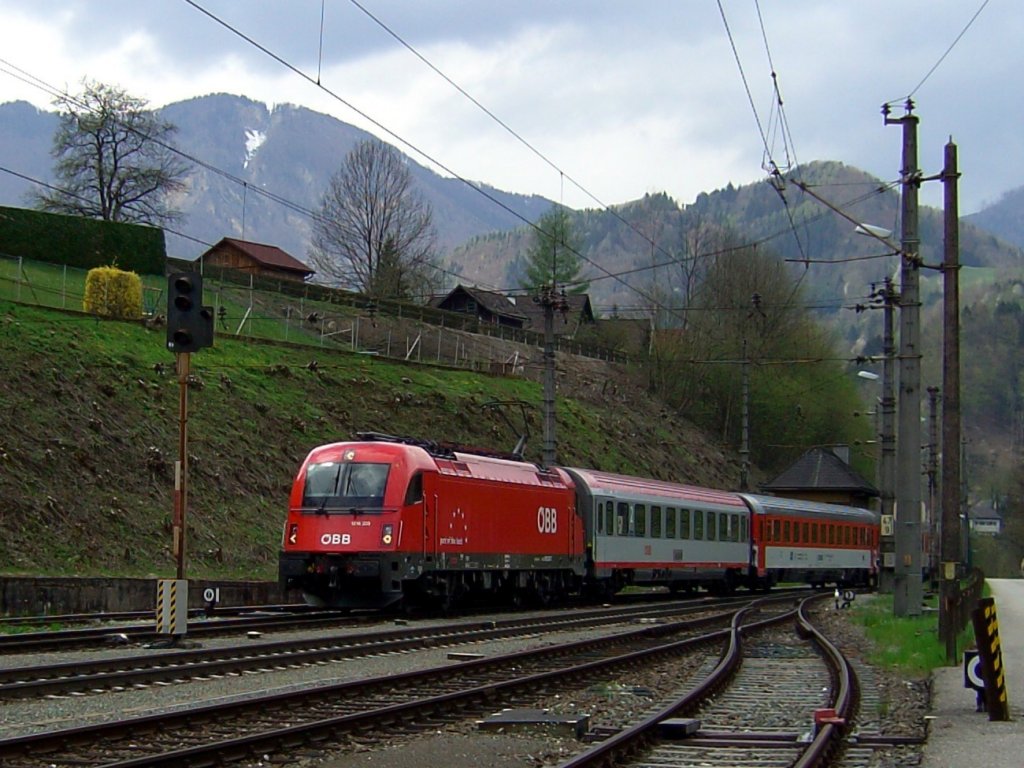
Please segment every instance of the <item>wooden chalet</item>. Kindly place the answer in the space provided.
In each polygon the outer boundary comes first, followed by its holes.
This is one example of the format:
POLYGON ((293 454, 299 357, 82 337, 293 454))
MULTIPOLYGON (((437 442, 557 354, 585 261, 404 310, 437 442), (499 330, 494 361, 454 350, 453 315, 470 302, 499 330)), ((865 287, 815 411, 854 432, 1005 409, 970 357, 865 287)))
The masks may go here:
MULTIPOLYGON (((554 332, 556 336, 565 336, 573 339, 584 326, 593 326, 595 322, 592 306, 588 294, 566 294, 565 298, 569 309, 564 313, 556 311, 554 319, 554 332)), ((527 317, 527 328, 532 331, 543 333, 545 308, 531 299, 520 299, 521 310, 527 317)))
POLYGON ((275 246, 225 237, 199 257, 204 265, 210 267, 219 267, 252 274, 261 277, 281 278, 301 282, 306 280, 316 272, 283 250, 275 246))
POLYGON ((848 447, 827 448, 819 447, 807 451, 774 479, 759 486, 763 491, 782 497, 868 508, 871 499, 879 496, 880 492, 851 467, 846 459, 848 447))
MULTIPOLYGON (((512 297, 496 292, 460 284, 448 294, 431 298, 430 305, 439 309, 473 315, 481 322, 523 329, 542 333, 544 329, 544 308, 529 297, 512 297)), ((565 315, 556 312, 554 328, 556 335, 573 337, 583 324, 594 324, 594 317, 589 295, 566 295, 569 308, 565 315)))
POLYGON ((519 328, 527 327, 527 317, 517 305, 517 301, 500 293, 460 284, 446 295, 433 297, 430 301, 431 306, 442 310, 472 315, 483 323, 519 328))

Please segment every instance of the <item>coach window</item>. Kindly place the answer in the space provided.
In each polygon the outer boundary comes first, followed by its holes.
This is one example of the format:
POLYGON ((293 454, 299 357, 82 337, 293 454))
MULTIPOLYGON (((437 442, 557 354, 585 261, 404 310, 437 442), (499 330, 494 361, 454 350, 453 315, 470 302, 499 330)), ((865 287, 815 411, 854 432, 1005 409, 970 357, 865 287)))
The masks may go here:
POLYGON ((651 511, 651 538, 661 538, 662 534, 662 508, 659 506, 652 506, 651 511))
POLYGON ((783 541, 787 542, 787 543, 791 541, 791 524, 789 520, 785 520, 783 524, 783 541))
POLYGON ((680 524, 679 537, 682 539, 690 539, 691 535, 691 511, 688 509, 682 509, 680 512, 680 524))
POLYGON ((818 543, 818 528, 817 523, 810 523, 810 537, 809 541, 814 544, 818 543))
POLYGON ((672 507, 666 508, 665 527, 665 537, 673 539, 676 538, 676 528, 677 518, 676 509, 672 507))
POLYGON ((622 536, 627 535, 628 529, 629 505, 624 502, 619 502, 617 506, 616 522, 615 531, 615 535, 622 536))
POLYGON ((704 537, 704 526, 703 528, 704 516, 702 510, 693 510, 693 538, 696 540, 702 540, 704 537))
POLYGON ((605 503, 602 501, 597 501, 595 508, 595 516, 596 532, 599 534, 603 534, 604 530, 605 510, 605 503))
POLYGON ((605 530, 607 535, 613 535, 615 531, 615 524, 614 503, 608 499, 604 504, 605 516, 605 530))
POLYGON ((782 542, 781 534, 782 530, 781 525, 781 521, 777 520, 772 520, 772 540, 775 542, 782 542))
POLYGON ((801 528, 799 522, 793 522, 793 542, 797 544, 801 542, 801 528))
POLYGON ((634 523, 635 527, 634 531, 634 535, 639 536, 646 536, 647 530, 646 522, 647 520, 647 513, 646 506, 638 503, 634 508, 634 523))
POLYGON ((804 543, 809 543, 809 532, 808 530, 809 526, 807 522, 802 523, 802 539, 804 543))
POLYGON ((739 515, 732 513, 730 523, 730 537, 733 542, 739 541, 739 515))
POLYGON ((706 513, 706 538, 708 541, 712 541, 716 540, 716 528, 715 513, 710 511, 706 513))
POLYGON ((740 534, 743 541, 748 541, 748 521, 746 517, 741 517, 741 530, 740 534))
POLYGON ((827 544, 835 544, 835 530, 833 525, 827 525, 827 544))

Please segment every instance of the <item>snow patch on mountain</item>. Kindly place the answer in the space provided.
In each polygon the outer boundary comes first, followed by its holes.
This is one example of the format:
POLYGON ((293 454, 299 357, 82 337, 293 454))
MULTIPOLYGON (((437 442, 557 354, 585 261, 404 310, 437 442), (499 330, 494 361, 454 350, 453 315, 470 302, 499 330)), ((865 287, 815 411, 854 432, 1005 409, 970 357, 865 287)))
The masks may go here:
POLYGON ((245 134, 246 138, 245 142, 246 152, 246 157, 243 163, 243 167, 247 168, 250 161, 255 153, 266 139, 266 133, 255 129, 246 129, 245 134))

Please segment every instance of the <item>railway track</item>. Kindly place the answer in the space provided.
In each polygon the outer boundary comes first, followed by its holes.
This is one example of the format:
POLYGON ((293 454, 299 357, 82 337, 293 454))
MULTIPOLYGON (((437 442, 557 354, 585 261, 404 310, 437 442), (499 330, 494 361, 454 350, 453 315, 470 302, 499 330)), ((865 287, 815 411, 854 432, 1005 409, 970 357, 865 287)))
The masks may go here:
MULTIPOLYGON (((638 722, 610 735, 592 748, 562 764, 559 768, 596 768, 600 766, 658 766, 662 768, 702 768, 719 765, 735 768, 821 768, 832 765, 853 725, 858 701, 857 679, 850 664, 836 647, 814 627, 807 614, 805 599, 797 612, 797 630, 801 643, 771 639, 747 640, 745 635, 768 626, 768 622, 746 624, 744 610, 734 620, 726 653, 699 673, 702 679, 690 692, 662 704, 638 722)), ((864 768, 870 764, 870 742, 860 742, 859 758, 842 766, 864 768)))
MULTIPOLYGON (((572 685, 585 685, 594 677, 712 645, 718 646, 732 634, 727 628, 701 633, 693 620, 651 624, 612 635, 396 675, 316 687, 79 728, 0 740, 0 761, 12 768, 34 768, 66 764, 119 766, 190 766, 258 762, 265 755, 286 756, 296 750, 343 745, 357 733, 361 744, 372 738, 390 739, 399 733, 434 725, 439 722, 487 713, 495 708, 537 698, 572 685)), ((775 621, 784 621, 791 610, 778 612, 775 621)))
POLYGON ((0 700, 76 692, 114 691, 166 681, 183 682, 187 680, 324 663, 346 658, 464 644, 526 635, 570 630, 646 619, 653 620, 711 611, 711 604, 673 603, 533 616, 529 617, 343 634, 209 649, 185 650, 50 664, 0 668, 0 700))
MULTIPOLYGON (((155 632, 155 618, 147 624, 110 625, 8 634, 0 634, 0 654, 31 653, 101 647, 116 644, 168 642, 170 637, 155 632)), ((207 637, 246 631, 279 631, 375 621, 380 618, 375 616, 352 616, 343 612, 301 610, 294 612, 280 610, 257 615, 207 619, 188 623, 188 637, 207 637)))

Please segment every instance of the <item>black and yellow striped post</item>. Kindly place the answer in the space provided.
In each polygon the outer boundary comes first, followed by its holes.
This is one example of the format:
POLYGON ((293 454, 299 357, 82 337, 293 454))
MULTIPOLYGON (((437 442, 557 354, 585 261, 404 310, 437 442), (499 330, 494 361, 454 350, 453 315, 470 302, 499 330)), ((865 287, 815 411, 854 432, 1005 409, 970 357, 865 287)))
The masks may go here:
POLYGON ((188 581, 184 579, 159 579, 157 583, 156 630, 158 634, 185 635, 187 630, 188 598, 188 581))
POLYGON ((990 721, 1006 721, 1010 719, 1008 700, 995 604, 994 598, 984 598, 978 601, 978 608, 971 613, 985 686, 984 691, 986 708, 990 721))

